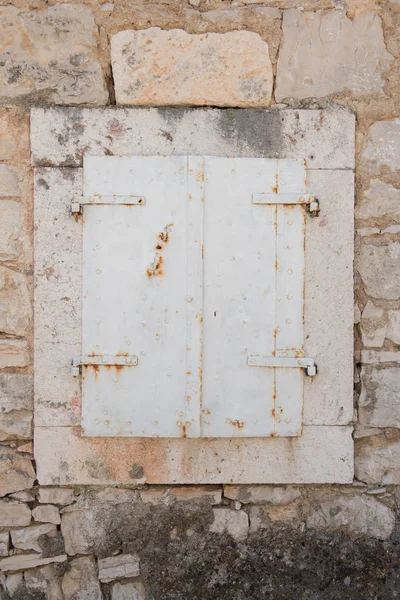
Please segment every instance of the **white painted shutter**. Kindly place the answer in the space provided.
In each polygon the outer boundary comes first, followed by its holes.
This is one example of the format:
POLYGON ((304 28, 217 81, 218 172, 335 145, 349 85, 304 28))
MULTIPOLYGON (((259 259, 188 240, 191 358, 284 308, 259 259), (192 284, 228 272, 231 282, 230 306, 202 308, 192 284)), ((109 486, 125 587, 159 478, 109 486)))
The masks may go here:
POLYGON ((305 205, 257 204, 257 195, 274 195, 294 193, 300 195, 305 192, 305 170, 302 162, 264 159, 201 157, 87 157, 84 163, 84 193, 94 204, 83 207, 83 318, 82 353, 88 364, 82 367, 82 424, 85 436, 248 437, 279 435, 300 435, 303 392, 303 369, 297 368, 252 367, 248 362, 248 356, 304 357, 303 306, 305 205), (136 195, 135 204, 119 204, 136 195))

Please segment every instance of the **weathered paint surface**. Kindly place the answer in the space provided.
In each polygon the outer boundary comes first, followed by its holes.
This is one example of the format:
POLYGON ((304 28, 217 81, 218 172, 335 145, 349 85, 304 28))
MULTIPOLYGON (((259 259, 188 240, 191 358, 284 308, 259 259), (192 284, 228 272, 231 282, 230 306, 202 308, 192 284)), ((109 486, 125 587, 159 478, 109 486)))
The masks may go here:
POLYGON ((99 198, 98 205, 93 201, 83 209, 83 300, 82 348, 85 356, 97 357, 97 364, 82 367, 82 434, 94 436, 179 437, 246 437, 302 434, 303 370, 294 368, 248 368, 247 353, 252 352, 281 356, 304 356, 304 321, 303 317, 305 206, 287 204, 288 192, 296 199, 305 191, 305 165, 300 161, 248 158, 196 157, 89 157, 84 160, 84 192, 91 198, 99 198), (253 205, 252 196, 263 193, 273 194, 275 204, 253 205), (137 368, 124 367, 118 358, 132 354, 139 357, 137 368), (146 200, 141 206, 125 204, 128 193, 146 200), (103 364, 99 357, 115 355, 115 364, 103 364), (112 197, 113 201, 104 206, 103 199, 112 197), (280 191, 285 202, 279 206, 280 191))

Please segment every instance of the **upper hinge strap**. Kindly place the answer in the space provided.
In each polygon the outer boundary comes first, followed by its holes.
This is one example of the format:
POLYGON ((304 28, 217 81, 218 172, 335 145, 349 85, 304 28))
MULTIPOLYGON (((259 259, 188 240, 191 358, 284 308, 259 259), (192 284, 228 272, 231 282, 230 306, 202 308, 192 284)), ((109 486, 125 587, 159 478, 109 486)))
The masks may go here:
POLYGON ((145 196, 125 195, 96 195, 98 194, 90 196, 78 196, 73 199, 71 206, 72 213, 80 213, 83 205, 145 205, 145 196))
POLYGON ((294 204, 305 204, 308 212, 312 217, 318 216, 320 208, 319 202, 316 196, 310 194, 292 193, 256 193, 252 194, 252 204, 274 205, 277 204, 283 204, 287 205, 294 204))

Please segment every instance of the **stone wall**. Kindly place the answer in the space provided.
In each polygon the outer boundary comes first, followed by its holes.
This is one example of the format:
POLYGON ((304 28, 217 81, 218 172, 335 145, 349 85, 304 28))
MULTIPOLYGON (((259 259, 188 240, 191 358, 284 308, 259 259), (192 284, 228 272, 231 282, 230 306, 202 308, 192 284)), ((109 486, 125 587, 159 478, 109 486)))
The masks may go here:
POLYGON ((400 499, 400 273, 400 0, 306 0, 300 5, 294 0, 123 0, 64 4, 37 0, 15 0, 0 9, 0 443, 0 570, 1 598, 68 600, 178 599, 341 598, 394 598, 399 594, 397 509, 400 499), (62 105, 104 106, 110 104, 145 106, 196 105, 247 107, 326 107, 334 103, 352 108, 357 116, 356 173, 355 420, 355 478, 352 486, 243 486, 108 488, 48 488, 36 485, 32 443, 32 267, 33 263, 32 176, 30 165, 29 110, 32 105, 62 105))

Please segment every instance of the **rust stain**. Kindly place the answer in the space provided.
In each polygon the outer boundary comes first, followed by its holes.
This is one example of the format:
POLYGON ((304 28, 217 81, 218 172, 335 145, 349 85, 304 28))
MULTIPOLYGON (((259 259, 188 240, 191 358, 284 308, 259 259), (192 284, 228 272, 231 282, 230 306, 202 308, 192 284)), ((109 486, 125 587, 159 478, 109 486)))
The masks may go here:
POLYGON ((100 371, 100 366, 98 365, 90 365, 93 370, 94 374, 94 380, 97 382, 100 371))
POLYGON ((244 421, 243 421, 236 419, 235 420, 227 419, 226 422, 228 424, 239 429, 243 429, 245 425, 244 421))
POLYGON ((196 173, 196 181, 199 182, 204 182, 204 172, 205 171, 201 170, 196 173))
POLYGON ((278 326, 276 329, 275 327, 273 334, 273 335, 275 339, 278 335, 280 331, 280 329, 278 326))
POLYGON ((275 184, 272 188, 272 192, 274 193, 278 193, 279 185, 278 176, 279 178, 278 172, 276 172, 275 175, 275 184))
POLYGON ((162 277, 164 273, 163 270, 163 265, 164 261, 163 256, 159 255, 156 255, 154 260, 152 264, 146 269, 146 273, 148 277, 148 278, 161 277, 162 277))
POLYGON ((171 230, 173 223, 168 223, 164 228, 157 236, 157 240, 155 248, 156 252, 153 262, 150 265, 146 270, 146 274, 148 278, 161 277, 164 275, 163 265, 164 263, 164 259, 162 255, 162 252, 167 244, 169 243, 171 230))
POLYGON ((277 260, 276 260, 274 264, 275 269, 278 270, 279 270, 279 264, 277 260))
POLYGON ((180 437, 186 438, 188 433, 188 431, 191 425, 191 423, 190 421, 186 421, 184 422, 178 421, 176 424, 180 430, 180 437))

